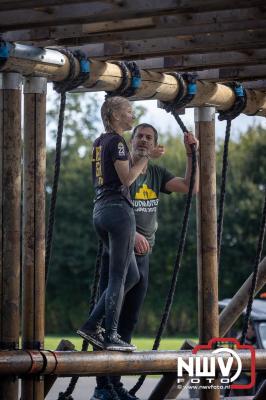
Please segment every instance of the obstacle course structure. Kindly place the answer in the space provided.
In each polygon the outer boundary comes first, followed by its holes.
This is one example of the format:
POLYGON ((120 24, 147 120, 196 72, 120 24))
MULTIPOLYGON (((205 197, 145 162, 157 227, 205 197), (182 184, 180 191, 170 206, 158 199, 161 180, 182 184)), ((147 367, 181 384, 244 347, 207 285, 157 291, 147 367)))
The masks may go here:
MULTIPOLYGON (((0 324, 0 398, 7 400, 18 400, 18 375, 22 380, 22 400, 43 400, 46 393, 47 376, 90 375, 105 373, 115 374, 160 373, 164 376, 149 400, 164 399, 175 378, 177 352, 146 352, 127 355, 122 354, 52 351, 44 350, 45 260, 45 117, 46 81, 58 82, 63 92, 78 86, 77 90, 92 91, 115 91, 133 86, 132 72, 128 69, 126 78, 117 60, 135 60, 140 70, 140 79, 130 100, 155 99, 166 102, 174 101, 183 89, 174 72, 197 72, 197 92, 187 107, 195 107, 195 129, 200 142, 199 160, 200 164, 200 191, 197 202, 199 316, 199 341, 206 344, 211 338, 225 335, 247 303, 251 280, 251 276, 219 318, 218 311, 218 287, 215 140, 215 112, 232 110, 236 102, 235 90, 225 83, 235 80, 241 81, 245 89, 246 100, 242 112, 248 115, 266 116, 266 8, 264 1, 192 0, 146 0, 75 1, 67 0, 1 0, 0 5, 1 30, 0 65, 0 166, 1 201, 0 324), (19 324, 20 272, 20 242, 22 236, 22 329, 19 324), (24 116, 21 115, 21 99, 22 87, 24 96, 24 116), (22 155, 21 127, 24 120, 24 143, 22 155), (19 332, 22 331, 22 350, 19 350, 19 332), (83 59, 73 52, 78 49, 82 51, 83 59), (21 215, 21 197, 22 201, 22 228, 20 224, 21 215), (23 172, 23 188, 21 194, 21 178, 23 172), (61 49, 67 47, 71 54, 61 49)), ((266 283, 266 258, 260 262, 256 292, 266 283)), ((266 369, 266 352, 256 351, 256 365, 258 369, 266 369)), ((219 399, 219 391, 205 391, 201 395, 201 399, 219 399)), ((250 359, 240 352, 245 367, 250 368, 250 359)))

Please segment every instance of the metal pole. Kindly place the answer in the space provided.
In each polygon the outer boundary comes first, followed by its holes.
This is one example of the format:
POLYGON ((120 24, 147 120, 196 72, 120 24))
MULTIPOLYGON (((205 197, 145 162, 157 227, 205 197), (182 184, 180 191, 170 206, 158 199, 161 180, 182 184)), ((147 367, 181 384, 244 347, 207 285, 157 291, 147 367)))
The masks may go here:
MULTIPOLYGON (((23 235, 22 258, 22 349, 40 350, 44 348, 45 275, 45 175, 46 159, 45 136, 46 90, 47 83, 46 78, 34 77, 25 80, 24 85, 24 145, 23 180, 23 235)), ((22 400, 40 400, 44 399, 44 381, 40 376, 22 379, 22 400)))
MULTIPOLYGON (((200 142, 199 151, 200 187, 199 194, 197 198, 197 227, 198 269, 198 307, 199 341, 200 344, 207 344, 210 339, 218 337, 219 333, 218 306, 218 278, 217 255, 217 226, 216 203, 216 167, 215 144, 215 107, 206 107, 195 109, 195 124, 197 136, 200 142)), ((214 400, 219 399, 219 391, 211 389, 201 391, 200 396, 201 400, 214 400)))
MULTIPOLYGON (((19 303, 20 271, 20 211, 21 189, 21 98, 22 76, 16 73, 10 73, 6 74, 0 74, 0 186, 0 202, 1 206, 0 219, 0 238, 1 246, 0 269, 0 349, 10 350, 17 349, 19 345, 19 303)), ((0 398, 7 400, 16 400, 18 396, 18 383, 16 378, 12 377, 0 381, 0 398)))

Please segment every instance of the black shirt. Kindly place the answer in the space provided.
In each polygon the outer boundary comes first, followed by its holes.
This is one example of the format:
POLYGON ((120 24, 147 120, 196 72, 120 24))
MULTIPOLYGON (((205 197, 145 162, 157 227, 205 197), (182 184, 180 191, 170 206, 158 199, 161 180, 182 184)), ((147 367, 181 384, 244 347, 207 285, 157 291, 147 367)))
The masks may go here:
POLYGON ((114 162, 117 160, 129 160, 130 157, 127 145, 123 137, 115 133, 106 133, 100 135, 95 141, 93 145, 92 168, 93 183, 96 191, 96 200, 108 196, 119 195, 124 197, 128 200, 130 200, 129 188, 122 184, 114 166, 114 162))

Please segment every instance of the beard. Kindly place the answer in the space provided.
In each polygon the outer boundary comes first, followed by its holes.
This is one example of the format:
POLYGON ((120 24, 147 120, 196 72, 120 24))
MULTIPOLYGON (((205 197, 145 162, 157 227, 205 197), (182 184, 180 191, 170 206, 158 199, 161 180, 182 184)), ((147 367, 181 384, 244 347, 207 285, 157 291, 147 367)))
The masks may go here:
POLYGON ((136 156, 141 157, 142 157, 148 154, 148 150, 145 148, 136 148, 134 152, 136 156))

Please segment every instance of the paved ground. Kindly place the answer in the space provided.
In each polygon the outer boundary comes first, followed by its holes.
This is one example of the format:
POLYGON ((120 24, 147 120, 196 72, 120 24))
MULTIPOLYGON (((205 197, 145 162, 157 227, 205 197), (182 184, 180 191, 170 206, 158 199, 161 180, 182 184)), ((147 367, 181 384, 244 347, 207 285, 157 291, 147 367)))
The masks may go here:
MULTIPOLYGON (((95 377, 81 377, 78 382, 75 390, 73 393, 73 398, 76 400, 89 400, 94 390, 95 384, 95 377)), ((70 379, 68 378, 58 378, 55 384, 46 398, 48 400, 57 400, 59 392, 65 390, 67 386, 70 379)), ((148 398, 152 390, 158 382, 158 378, 146 378, 146 379, 141 389, 139 390, 138 395, 142 400, 144 400, 148 398)), ((124 377, 123 380, 126 388, 129 389, 136 383, 136 377, 124 377)), ((177 398, 183 400, 188 399, 186 395, 177 398)))

